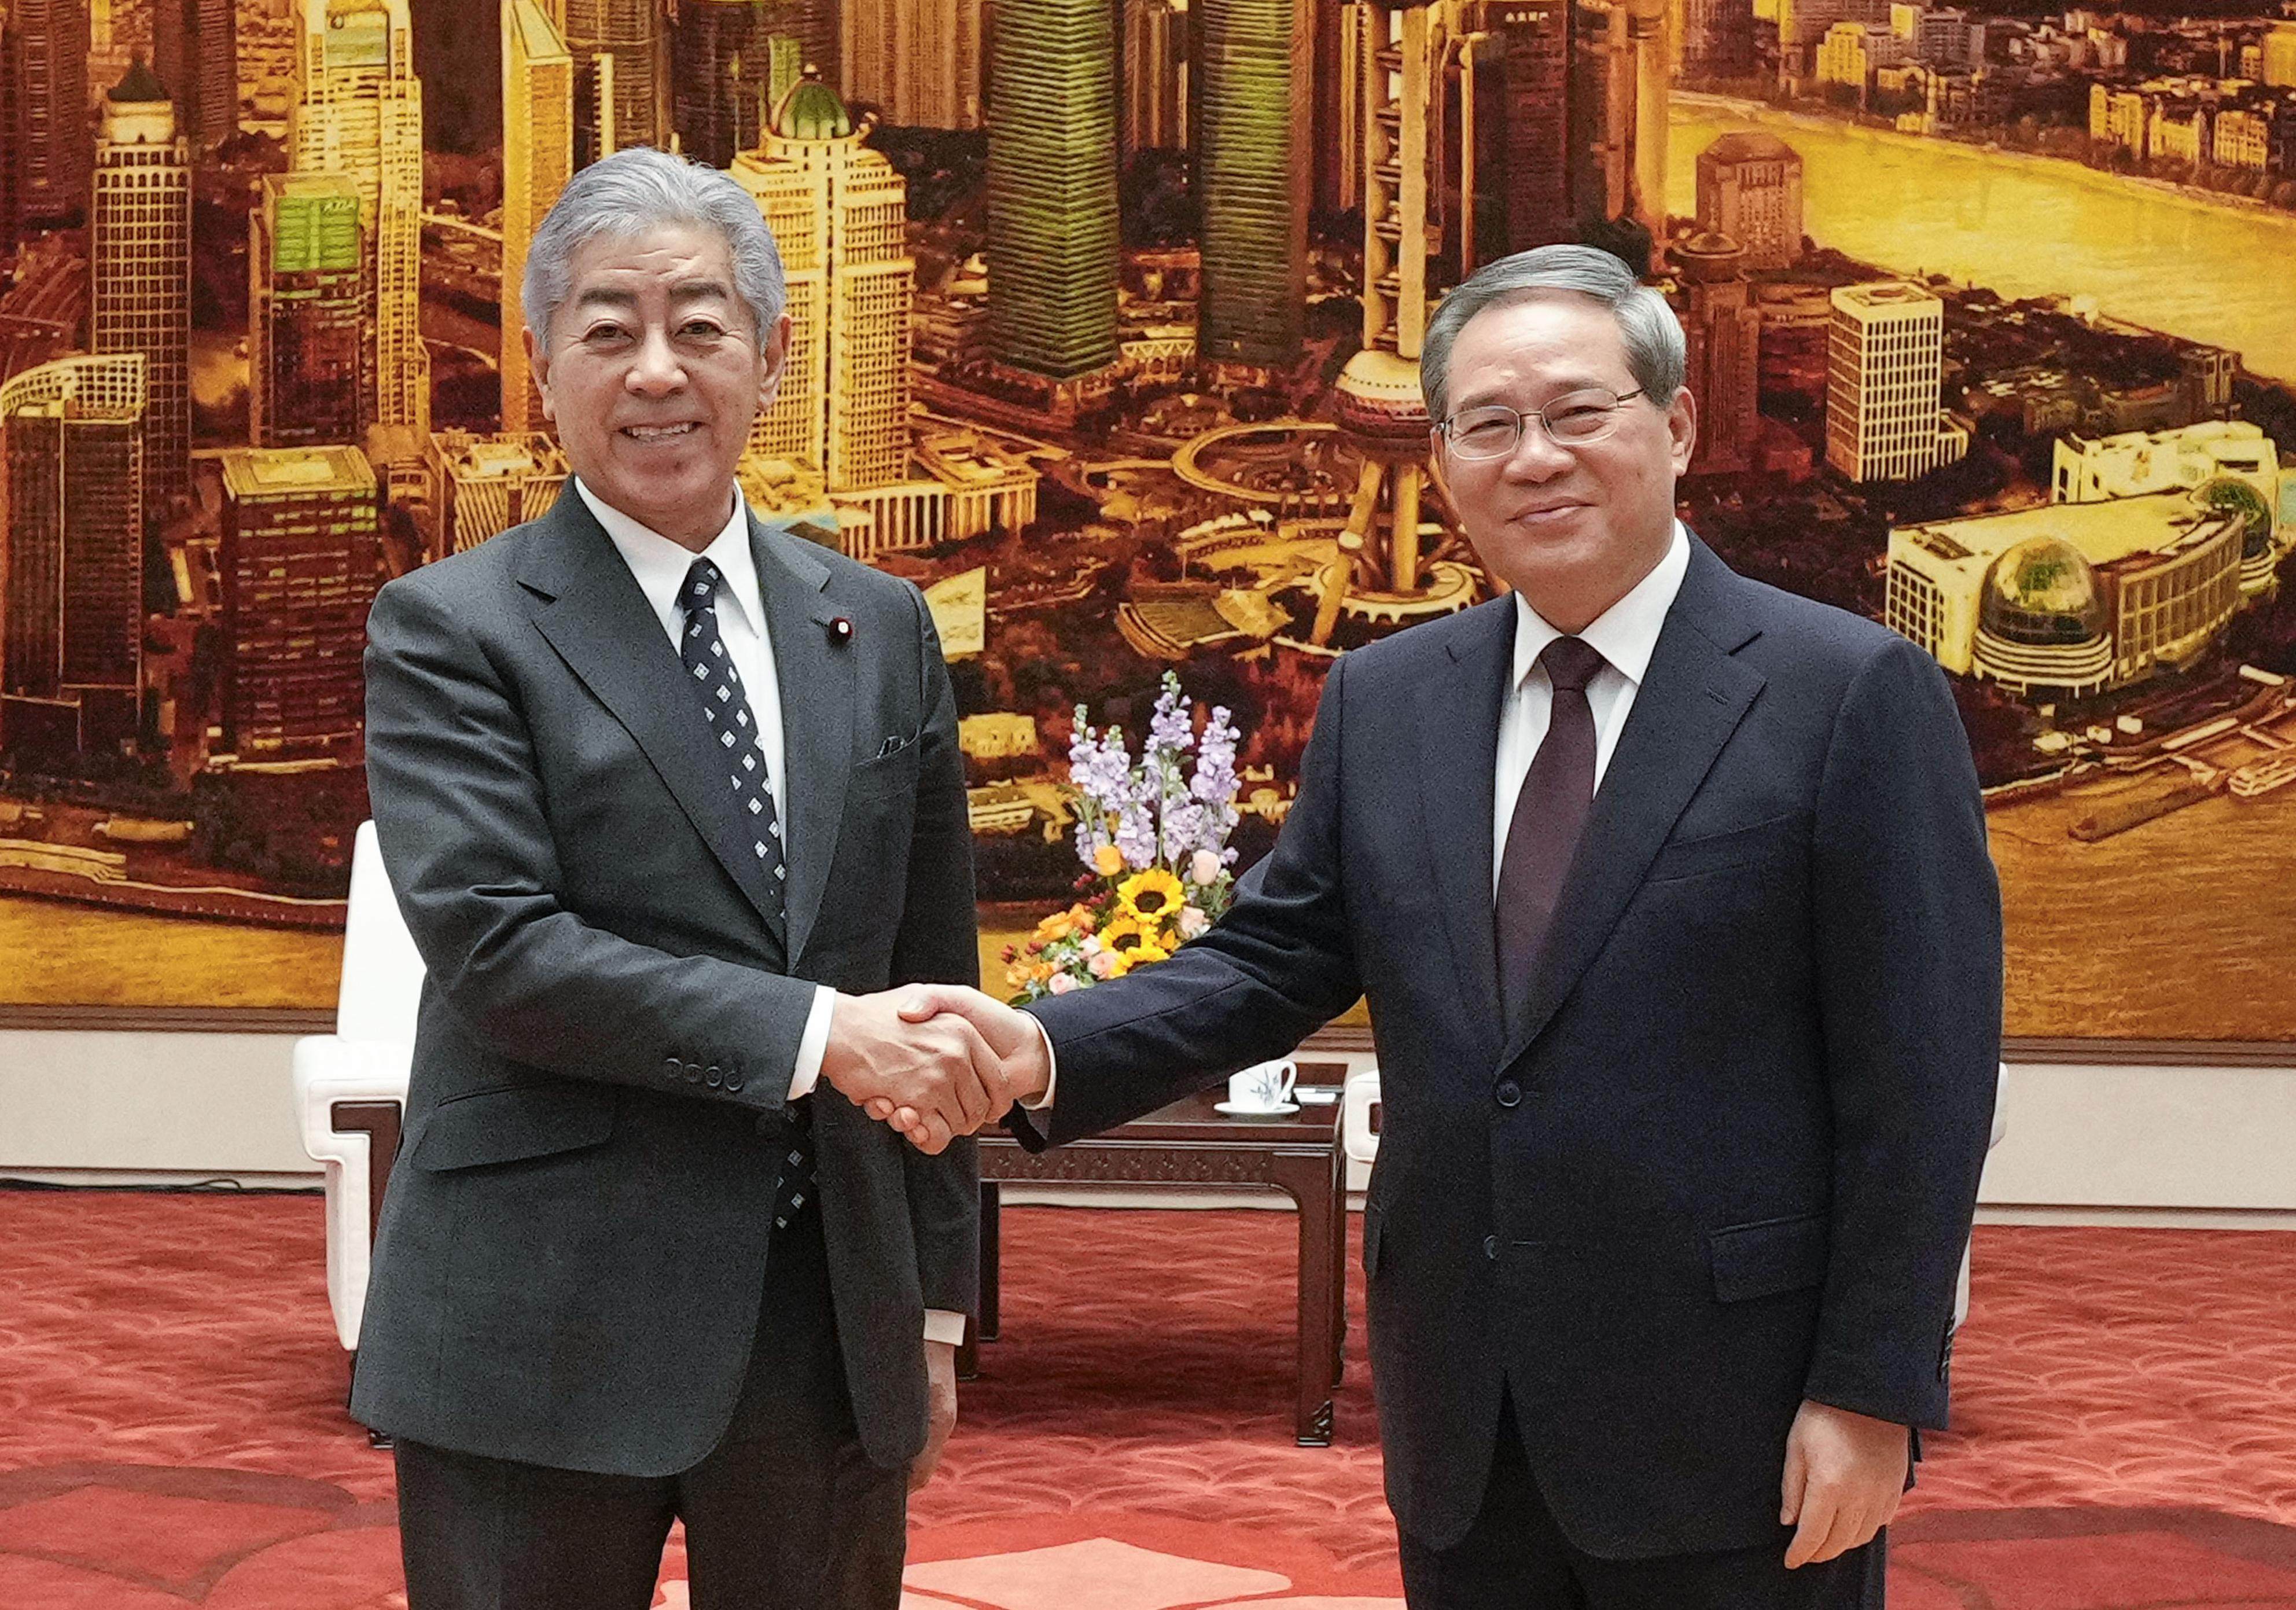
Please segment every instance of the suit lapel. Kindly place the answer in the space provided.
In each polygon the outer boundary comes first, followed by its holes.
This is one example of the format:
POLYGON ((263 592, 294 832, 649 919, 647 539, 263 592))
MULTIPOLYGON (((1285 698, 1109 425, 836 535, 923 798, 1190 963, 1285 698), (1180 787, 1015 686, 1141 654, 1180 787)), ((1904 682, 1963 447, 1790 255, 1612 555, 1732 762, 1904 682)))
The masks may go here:
POLYGON ((1759 633, 1740 611, 1734 593, 1744 584, 1694 538, 1690 568, 1668 617, 1616 750, 1606 769, 1560 897, 1521 1024, 1506 1047, 1501 1065, 1515 1061, 1532 1044, 1606 943, 1655 856, 1766 681, 1759 671, 1731 656, 1759 633))
POLYGON ((820 912, 837 842, 854 751, 855 669, 853 637, 832 629, 840 612, 827 592, 831 572, 801 539, 762 522, 750 515, 750 540, 760 583, 780 691, 789 806, 785 899, 789 958, 794 966, 820 912))
POLYGON ((1516 604, 1505 596, 1472 610, 1446 646, 1453 674, 1431 679, 1419 689, 1421 819, 1426 829, 1454 958, 1472 1017, 1494 1050, 1501 1037, 1493 898, 1496 749, 1513 644, 1516 604))
POLYGON ((570 480, 545 522, 544 540, 529 545, 518 579, 537 599, 534 624, 572 671, 631 735, 710 850, 769 925, 776 902, 764 867, 747 850, 750 834, 738 817, 736 797, 714 761, 717 745, 676 653, 638 585, 570 480))

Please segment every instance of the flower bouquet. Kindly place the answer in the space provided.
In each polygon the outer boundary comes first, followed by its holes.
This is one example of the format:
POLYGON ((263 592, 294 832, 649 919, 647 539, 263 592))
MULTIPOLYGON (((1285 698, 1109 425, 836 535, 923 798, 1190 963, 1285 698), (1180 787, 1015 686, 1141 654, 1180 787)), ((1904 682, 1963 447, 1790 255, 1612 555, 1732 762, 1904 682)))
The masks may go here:
POLYGON ((1076 851, 1085 866, 1072 905, 1045 918, 1024 944, 1005 948, 1006 983, 1013 1005, 1066 992, 1169 957, 1178 946, 1205 932, 1233 899, 1234 850, 1226 843, 1238 820, 1235 760, 1239 734, 1225 707, 1213 707, 1200 735, 1176 674, 1166 671, 1140 757, 1131 757, 1120 729, 1095 730, 1079 704, 1070 756, 1071 784, 1078 795, 1076 851), (1183 776, 1183 757, 1193 752, 1193 767, 1183 776))

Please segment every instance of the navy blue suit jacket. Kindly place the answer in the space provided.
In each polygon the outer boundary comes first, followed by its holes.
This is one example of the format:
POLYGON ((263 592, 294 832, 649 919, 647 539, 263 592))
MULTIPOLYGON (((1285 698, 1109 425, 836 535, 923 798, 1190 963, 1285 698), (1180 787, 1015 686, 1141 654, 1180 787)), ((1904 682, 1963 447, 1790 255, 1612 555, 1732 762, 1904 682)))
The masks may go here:
POLYGON ((1740 578, 1698 542, 1577 850, 1524 1026, 1510 1035, 1499 1010, 1492 899, 1495 746, 1516 606, 1505 597, 1347 655, 1332 669, 1285 828, 1219 925, 1163 965, 1033 1006, 1056 1047, 1060 1078, 1046 1138, 1054 1144, 1105 1129, 1270 1056, 1367 995, 1382 1073, 1385 1121, 1364 1226, 1371 1343, 1390 1502, 1404 1530, 1439 1548, 1463 1536, 1479 1507, 1505 1385, 1542 1491, 1573 1542, 1603 1557, 1653 1557, 1777 1542, 1784 1442, 1804 1397, 1919 1427, 1944 1425, 1953 1293, 1989 1130, 1999 1047, 2003 965, 1997 889, 1971 753, 1942 673, 1911 643, 1870 622, 1740 578))

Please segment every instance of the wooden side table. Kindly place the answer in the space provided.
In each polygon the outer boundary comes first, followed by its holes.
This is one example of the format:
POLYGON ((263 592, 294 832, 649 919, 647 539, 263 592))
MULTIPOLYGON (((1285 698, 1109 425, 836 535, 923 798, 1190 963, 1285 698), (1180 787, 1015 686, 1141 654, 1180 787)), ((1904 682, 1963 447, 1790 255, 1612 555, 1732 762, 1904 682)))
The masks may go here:
MULTIPOLYGON (((960 1377, 971 1377, 977 1368, 977 1342, 998 1336, 1000 1187, 1008 1182, 1078 1182, 1176 1187, 1262 1187, 1285 1192, 1298 1206, 1298 1287, 1295 1434, 1300 1446, 1328 1446, 1332 1439, 1333 1389, 1341 1377, 1345 1326, 1345 1193, 1340 1104, 1303 1105, 1294 1114, 1238 1117, 1213 1110, 1222 1090, 1196 1095, 1101 1136, 1033 1154, 994 1129, 980 1136, 980 1320, 959 1353, 960 1377)), ((1300 1083, 1339 1085, 1349 1071, 1343 1063, 1300 1062, 1300 1083)))

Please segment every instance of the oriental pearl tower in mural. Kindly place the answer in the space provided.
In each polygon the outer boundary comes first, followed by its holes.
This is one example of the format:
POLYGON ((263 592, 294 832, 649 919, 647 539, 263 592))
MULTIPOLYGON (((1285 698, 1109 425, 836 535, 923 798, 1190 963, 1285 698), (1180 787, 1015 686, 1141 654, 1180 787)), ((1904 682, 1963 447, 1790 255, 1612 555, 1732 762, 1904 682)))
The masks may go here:
POLYGON ((1358 74, 1357 122, 1364 235, 1362 349, 1349 361, 1335 387, 1334 414, 1362 461, 1357 485, 1333 560, 1322 577, 1314 641, 1328 641, 1342 611, 1401 616, 1471 603, 1473 579, 1455 564, 1430 559, 1456 526, 1427 516, 1436 509, 1427 463, 1431 423, 1423 402, 1418 360, 1434 298, 1430 292, 1431 241, 1440 251, 1450 178, 1457 173, 1459 195, 1472 195, 1472 153, 1463 143, 1450 163, 1441 139, 1445 56, 1453 50, 1457 7, 1438 4, 1355 6, 1349 17, 1358 74))
POLYGON ((1663 239, 1668 84, 1662 0, 1628 0, 1569 12, 1488 0, 1433 0, 1433 4, 1350 5, 1343 55, 1353 68, 1346 91, 1353 133, 1351 189, 1363 208, 1362 348, 1347 364, 1333 391, 1334 416, 1361 465, 1334 556, 1318 578, 1314 643, 1327 643, 1343 616, 1389 623, 1457 609, 1473 601, 1479 579, 1428 464, 1431 423, 1424 408, 1418 359, 1445 269, 1463 278, 1477 267, 1478 242, 1499 240, 1509 251, 1564 237, 1525 238, 1515 219, 1478 221, 1477 59, 1504 49, 1509 38, 1559 29, 1558 123, 1585 128, 1590 170, 1576 210, 1636 220, 1656 239, 1663 239))

